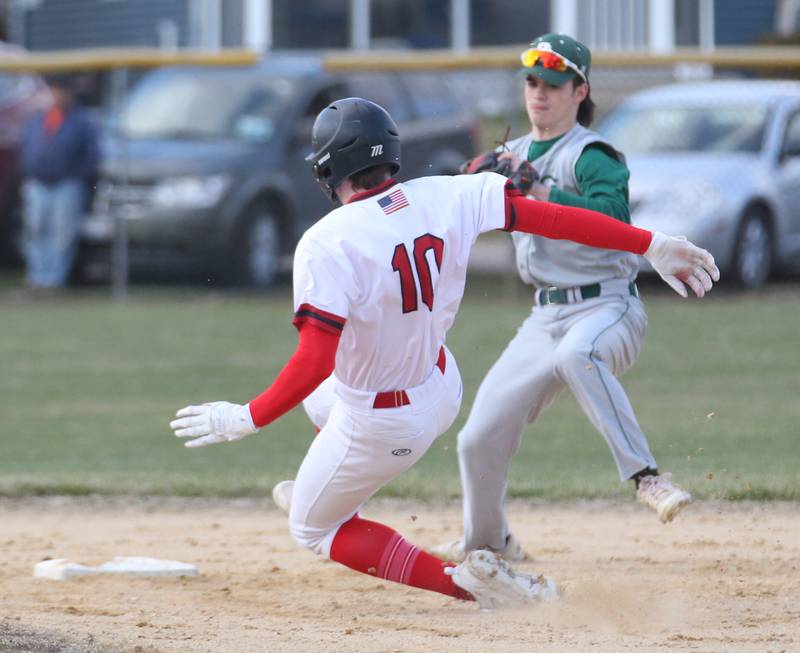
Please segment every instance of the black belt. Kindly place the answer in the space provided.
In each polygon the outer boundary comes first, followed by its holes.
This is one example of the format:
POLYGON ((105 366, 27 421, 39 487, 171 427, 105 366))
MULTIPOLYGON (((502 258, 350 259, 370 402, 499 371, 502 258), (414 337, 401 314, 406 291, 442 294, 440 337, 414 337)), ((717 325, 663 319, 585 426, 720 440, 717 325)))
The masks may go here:
MULTIPOLYGON (((600 283, 571 288, 564 288, 550 287, 538 289, 536 296, 536 304, 542 306, 549 304, 566 304, 578 302, 587 299, 595 298, 600 296, 602 292, 602 288, 600 283)), ((639 297, 638 289, 635 283, 631 282, 628 286, 628 290, 631 296, 639 297)))

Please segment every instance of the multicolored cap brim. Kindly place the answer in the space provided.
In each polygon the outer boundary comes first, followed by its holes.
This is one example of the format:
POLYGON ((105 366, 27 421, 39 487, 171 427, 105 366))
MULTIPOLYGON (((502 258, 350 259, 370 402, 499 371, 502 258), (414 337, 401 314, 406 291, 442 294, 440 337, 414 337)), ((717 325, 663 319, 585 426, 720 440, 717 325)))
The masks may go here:
POLYGON ((569 69, 562 72, 548 69, 540 65, 536 65, 532 67, 522 67, 518 74, 524 77, 531 76, 535 76, 539 77, 552 86, 559 87, 571 80, 576 74, 573 70, 569 69))

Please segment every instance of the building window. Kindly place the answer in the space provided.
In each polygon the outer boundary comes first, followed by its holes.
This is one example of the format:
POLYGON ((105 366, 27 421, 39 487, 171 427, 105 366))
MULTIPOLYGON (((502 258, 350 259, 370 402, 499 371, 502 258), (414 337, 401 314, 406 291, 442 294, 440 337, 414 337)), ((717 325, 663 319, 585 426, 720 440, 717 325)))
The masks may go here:
POLYGON ((273 46, 278 49, 312 49, 345 48, 349 46, 349 0, 305 0, 298 2, 291 0, 273 0, 273 46))

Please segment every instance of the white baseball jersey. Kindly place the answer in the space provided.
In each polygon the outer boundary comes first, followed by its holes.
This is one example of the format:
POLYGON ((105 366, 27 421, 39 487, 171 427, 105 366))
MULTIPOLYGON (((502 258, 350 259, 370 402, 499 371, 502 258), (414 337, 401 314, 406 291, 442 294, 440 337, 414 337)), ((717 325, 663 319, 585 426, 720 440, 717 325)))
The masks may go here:
POLYGON ((451 177, 425 177, 401 184, 392 180, 375 189, 356 195, 350 203, 336 209, 306 231, 296 249, 294 263, 294 302, 296 326, 306 322, 341 333, 334 374, 339 381, 352 388, 367 391, 387 391, 417 386, 430 375, 462 299, 471 247, 480 233, 505 227, 505 177, 492 173, 451 177))

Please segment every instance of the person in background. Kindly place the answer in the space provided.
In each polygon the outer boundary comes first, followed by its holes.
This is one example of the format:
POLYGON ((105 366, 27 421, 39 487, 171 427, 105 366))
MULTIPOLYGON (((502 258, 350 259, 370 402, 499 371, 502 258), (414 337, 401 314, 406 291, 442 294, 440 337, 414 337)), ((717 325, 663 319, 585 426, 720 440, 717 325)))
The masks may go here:
POLYGON ((26 268, 26 285, 31 289, 63 287, 67 282, 74 260, 81 220, 83 214, 90 181, 96 177, 99 160, 97 132, 86 109, 76 103, 73 85, 69 77, 58 75, 46 79, 51 98, 50 106, 34 114, 24 128, 21 146, 21 156, 23 176, 23 233, 26 268))

